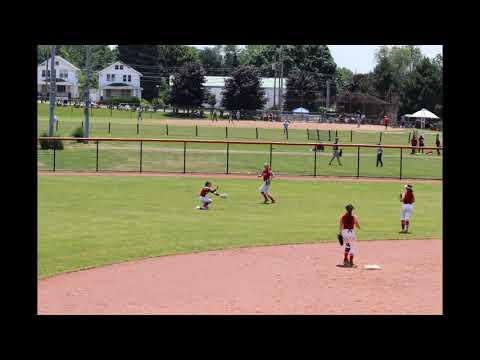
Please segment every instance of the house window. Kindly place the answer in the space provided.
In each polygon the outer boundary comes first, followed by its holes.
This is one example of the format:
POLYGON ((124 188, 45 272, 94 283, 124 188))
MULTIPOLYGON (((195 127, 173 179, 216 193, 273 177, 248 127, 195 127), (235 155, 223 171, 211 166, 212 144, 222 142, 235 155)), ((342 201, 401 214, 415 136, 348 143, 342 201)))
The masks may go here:
POLYGON ((107 74, 107 81, 110 81, 110 74, 107 74))
POLYGON ((119 66, 117 65, 115 65, 115 70, 118 70, 119 66))
POLYGON ((131 82, 131 75, 128 75, 128 82, 131 82))
POLYGON ((123 65, 120 65, 120 70, 123 70, 124 66, 123 68, 123 65))
POLYGON ((60 93, 65 93, 66 89, 66 86, 64 85, 58 85, 57 88, 57 92, 60 93))
POLYGON ((45 77, 45 70, 42 70, 42 77, 45 77))
POLYGON ((60 78, 67 79, 68 77, 68 72, 64 70, 63 70, 61 71, 60 72, 60 78))
POLYGON ((59 61, 57 61, 56 60, 55 65, 59 65, 59 61))
POLYGON ((127 79, 127 75, 123 75, 123 82, 124 82, 128 81, 125 79, 127 79))
POLYGON ((111 80, 114 81, 115 81, 115 74, 111 74, 111 80))

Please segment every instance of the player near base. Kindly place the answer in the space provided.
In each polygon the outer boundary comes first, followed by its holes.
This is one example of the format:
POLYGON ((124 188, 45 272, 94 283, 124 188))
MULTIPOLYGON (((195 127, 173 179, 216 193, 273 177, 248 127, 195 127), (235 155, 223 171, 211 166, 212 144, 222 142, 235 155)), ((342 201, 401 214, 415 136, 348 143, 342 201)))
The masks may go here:
POLYGON ((271 180, 274 174, 273 173, 268 163, 265 163, 262 172, 262 174, 257 176, 263 178, 263 183, 261 187, 259 189, 260 192, 264 198, 264 204, 268 203, 269 198, 270 199, 272 204, 276 202, 271 193, 270 192, 271 180))
POLYGON ((413 204, 415 201, 415 197, 414 197, 412 185, 405 185, 405 191, 400 194, 400 202, 402 203, 401 214, 401 225, 402 229, 400 233, 408 233, 410 223, 410 219, 413 211, 413 204))
POLYGON ((339 165, 342 166, 340 159, 341 155, 341 150, 339 149, 338 142, 338 138, 336 138, 333 146, 332 147, 332 157, 330 161, 329 160, 329 165, 331 165, 332 161, 335 159, 337 159, 339 165))
POLYGON ((220 195, 217 192, 218 188, 218 184, 215 188, 212 187, 212 183, 208 181, 207 181, 204 186, 201 190, 199 197, 200 203, 201 205, 197 208, 201 210, 207 210, 209 209, 209 205, 214 201, 207 196, 211 192, 212 193, 218 196, 220 195))
POLYGON ((361 229, 358 221, 358 217, 352 213, 354 208, 350 203, 345 208, 346 212, 340 216, 339 223, 338 239, 341 245, 344 246, 344 259, 343 266, 348 267, 354 267, 353 259, 356 252, 356 248, 357 246, 356 241, 355 228, 361 229))

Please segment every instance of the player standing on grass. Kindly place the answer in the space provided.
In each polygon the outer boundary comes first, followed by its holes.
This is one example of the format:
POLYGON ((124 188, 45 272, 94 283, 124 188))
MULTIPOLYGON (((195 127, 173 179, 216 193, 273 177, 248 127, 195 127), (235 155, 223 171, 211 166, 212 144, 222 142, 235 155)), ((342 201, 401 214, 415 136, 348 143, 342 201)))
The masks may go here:
POLYGON ((413 203, 415 202, 415 198, 413 192, 412 185, 405 185, 405 191, 400 194, 400 202, 402 203, 401 216, 401 225, 402 229, 400 233, 408 233, 409 226, 410 222, 410 218, 413 210, 413 203))
POLYGON ((440 151, 439 148, 441 145, 439 137, 439 134, 436 135, 436 139, 435 143, 437 148, 437 153, 438 157, 440 155, 440 151))
POLYGON ((201 206, 197 206, 197 209, 204 210, 209 210, 208 206, 214 201, 208 197, 206 196, 210 193, 212 193, 218 196, 220 195, 217 192, 218 188, 218 184, 215 188, 212 187, 212 183, 208 181, 207 181, 201 191, 199 195, 199 199, 201 204, 201 206))
POLYGON ((360 229, 360 227, 357 216, 352 214, 354 207, 349 203, 345 208, 347 212, 341 215, 339 221, 339 225, 338 238, 340 245, 344 246, 344 258, 343 267, 354 267, 353 259, 356 252, 356 248, 357 246, 356 242, 355 227, 360 229))
POLYGON ((381 166, 382 168, 383 166, 382 156, 383 154, 383 147, 382 149, 381 143, 378 143, 377 152, 377 154, 376 167, 378 167, 380 162, 381 166))
POLYGON ((264 198, 264 204, 268 203, 268 199, 270 199, 272 204, 276 202, 272 195, 271 196, 270 190, 271 180, 274 174, 273 174, 268 163, 264 163, 264 167, 261 175, 257 176, 263 178, 263 183, 259 190, 264 198))
POLYGON ((333 155, 329 163, 330 166, 332 162, 336 157, 338 163, 341 167, 342 165, 340 161, 340 155, 341 157, 340 151, 338 145, 338 138, 336 138, 333 146, 332 147, 333 152, 332 156, 333 155))

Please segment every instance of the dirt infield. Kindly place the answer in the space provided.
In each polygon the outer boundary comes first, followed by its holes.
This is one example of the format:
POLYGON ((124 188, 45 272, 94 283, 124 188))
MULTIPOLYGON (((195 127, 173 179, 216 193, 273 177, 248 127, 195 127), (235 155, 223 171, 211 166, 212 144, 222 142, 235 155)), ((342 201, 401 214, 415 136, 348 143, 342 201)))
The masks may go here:
MULTIPOLYGON (((178 177, 193 177, 219 179, 252 179, 257 180, 257 176, 255 174, 251 175, 233 174, 209 173, 178 173, 146 172, 110 171, 94 172, 82 171, 78 172, 74 171, 62 171, 38 171, 38 175, 43 176, 125 176, 178 177)), ((405 179, 384 178, 352 177, 320 176, 315 177, 311 176, 289 176, 277 175, 275 179, 294 180, 321 181, 343 181, 366 182, 376 182, 413 183, 442 184, 442 180, 405 179)))
MULTIPOLYGON (((197 125, 206 126, 218 126, 223 127, 228 126, 246 128, 274 128, 283 129, 283 122, 259 121, 248 120, 234 121, 222 120, 214 121, 207 119, 200 119, 196 120, 190 119, 164 119, 156 121, 155 119, 155 123, 167 123, 172 125, 187 126, 193 126, 197 125)), ((354 130, 358 131, 407 132, 410 130, 408 129, 387 127, 388 129, 381 125, 362 125, 358 128, 356 124, 316 123, 318 122, 291 122, 288 129, 306 129, 333 130, 354 130)), ((147 117, 145 120, 149 120, 147 117)))
POLYGON ((342 258, 341 249, 337 243, 292 245, 246 248, 161 257, 123 263, 61 275, 38 281, 38 314, 343 314, 442 314, 442 240, 414 240, 392 241, 363 241, 359 242, 358 269, 339 268, 335 266, 342 258), (382 270, 364 270, 364 264, 377 264, 383 266, 382 270))

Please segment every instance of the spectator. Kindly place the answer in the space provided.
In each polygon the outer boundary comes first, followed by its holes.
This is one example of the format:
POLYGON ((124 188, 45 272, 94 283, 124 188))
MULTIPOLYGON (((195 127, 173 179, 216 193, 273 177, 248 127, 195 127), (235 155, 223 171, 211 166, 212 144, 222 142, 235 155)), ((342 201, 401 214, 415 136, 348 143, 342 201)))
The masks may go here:
POLYGON ((240 111, 238 110, 237 109, 236 116, 237 121, 241 120, 240 119, 240 111))
POLYGON ((417 139, 415 131, 412 136, 411 142, 412 150, 411 154, 415 154, 416 153, 417 139))
POLYGON ((424 139, 423 135, 420 135, 419 140, 418 138, 419 142, 419 146, 420 148, 419 152, 424 153, 424 139))
POLYGON ((439 137, 439 134, 436 135, 436 139, 435 143, 437 148, 437 153, 438 157, 440 155, 440 151, 439 148, 441 145, 439 137))
POLYGON ((386 115, 384 115, 383 122, 384 120, 385 129, 387 129, 389 124, 389 117, 386 115))

